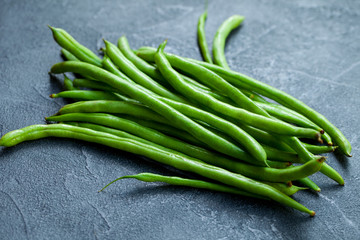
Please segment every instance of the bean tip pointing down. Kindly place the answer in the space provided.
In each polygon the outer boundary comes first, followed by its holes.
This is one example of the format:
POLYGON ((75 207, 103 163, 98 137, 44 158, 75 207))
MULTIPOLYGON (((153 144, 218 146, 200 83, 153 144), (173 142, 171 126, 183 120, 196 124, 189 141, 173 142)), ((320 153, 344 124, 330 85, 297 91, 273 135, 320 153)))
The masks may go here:
POLYGON ((311 217, 314 217, 316 213, 314 212, 316 211, 311 211, 310 214, 311 217))
POLYGON ((323 144, 323 141, 321 137, 321 133, 319 132, 317 133, 316 133, 315 137, 318 142, 322 144, 323 144))

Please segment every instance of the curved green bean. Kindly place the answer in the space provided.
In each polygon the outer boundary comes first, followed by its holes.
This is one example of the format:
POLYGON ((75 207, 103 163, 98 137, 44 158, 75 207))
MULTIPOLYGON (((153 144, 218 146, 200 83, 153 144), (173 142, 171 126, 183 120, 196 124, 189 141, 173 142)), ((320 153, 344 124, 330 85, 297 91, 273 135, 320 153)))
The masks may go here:
POLYGON ((224 185, 206 181, 201 180, 189 179, 180 177, 172 176, 165 176, 157 174, 149 173, 139 173, 141 174, 123 176, 112 181, 99 191, 100 192, 112 184, 122 179, 131 178, 136 179, 140 181, 147 182, 162 182, 167 183, 173 185, 184 186, 196 188, 205 189, 215 191, 235 194, 243 196, 258 198, 262 199, 266 199, 261 196, 242 191, 236 188, 224 185))
POLYGON ((206 39, 205 28, 205 23, 207 16, 207 8, 201 15, 198 20, 197 30, 198 44, 200 48, 201 52, 202 55, 204 60, 209 63, 213 63, 211 55, 209 51, 206 39))
POLYGON ((62 54, 66 60, 73 61, 81 61, 73 55, 73 54, 66 50, 67 49, 62 48, 61 51, 62 54))
POLYGON ((102 60, 91 51, 90 50, 79 43, 69 34, 64 30, 59 28, 56 28, 49 26, 53 34, 54 39, 60 46, 68 51, 78 59, 80 60, 94 65, 100 67, 102 66, 101 61, 102 60))
POLYGON ((230 69, 227 63, 224 52, 226 39, 232 30, 236 28, 242 23, 245 18, 243 16, 237 15, 233 15, 222 23, 220 27, 218 29, 213 40, 213 51, 214 63, 226 69, 230 69))
POLYGON ((71 90, 69 91, 63 91, 59 93, 50 95, 51 98, 60 98, 58 97, 67 98, 79 99, 88 100, 96 100, 100 99, 113 100, 121 100, 121 98, 115 94, 110 92, 98 91, 78 90, 71 90))

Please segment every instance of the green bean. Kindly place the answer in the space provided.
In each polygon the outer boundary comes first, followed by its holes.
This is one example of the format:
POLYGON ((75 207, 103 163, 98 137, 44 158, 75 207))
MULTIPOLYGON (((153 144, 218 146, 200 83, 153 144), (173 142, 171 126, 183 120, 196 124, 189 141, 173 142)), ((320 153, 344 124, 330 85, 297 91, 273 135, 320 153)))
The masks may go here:
POLYGON ((229 70, 225 70, 219 67, 201 62, 196 60, 196 63, 205 67, 217 73, 236 86, 248 89, 260 93, 260 94, 276 101, 283 105, 288 107, 302 114, 313 122, 318 125, 327 132, 334 141, 334 142, 344 154, 350 157, 351 155, 351 145, 349 142, 339 129, 337 128, 328 120, 321 114, 317 112, 305 104, 301 101, 282 91, 271 86, 256 80, 243 74, 229 70))
POLYGON ((144 107, 137 104, 122 101, 102 100, 95 100, 93 101, 83 101, 70 104, 66 105, 59 110, 58 114, 75 113, 111 113, 126 114, 142 118, 148 120, 153 120, 162 123, 167 124, 166 119, 160 116, 156 113, 144 107))
POLYGON ((267 182, 262 182, 269 185, 277 189, 285 194, 289 196, 291 196, 298 192, 298 191, 307 189, 308 188, 300 187, 296 186, 292 184, 279 183, 267 182))
MULTIPOLYGON (((137 123, 141 125, 149 128, 154 129, 164 134, 173 136, 186 141, 190 142, 188 138, 192 136, 188 134, 180 131, 175 128, 156 123, 157 122, 142 120, 137 118, 126 116, 118 116, 137 123)), ((266 153, 267 157, 267 164, 271 167, 269 160, 279 161, 285 163, 283 162, 304 163, 298 157, 295 153, 289 153, 277 150, 268 146, 262 145, 266 153)), ((234 144, 237 143, 232 139, 227 136, 221 136, 234 144)), ((202 145, 198 142, 191 141, 191 143, 208 149, 208 147, 202 145)), ((210 131, 212 131, 220 136, 217 131, 214 131, 214 129, 210 129, 206 126, 210 131)), ((257 164, 252 161, 248 162, 255 165, 257 164)), ((247 161, 249 160, 244 160, 247 161)))
POLYGON ((306 177, 306 178, 297 179, 296 181, 305 186, 317 192, 320 192, 321 191, 320 187, 316 185, 317 184, 313 182, 310 178, 306 177))
POLYGON ((94 131, 89 129, 60 124, 52 125, 34 125, 18 130, 13 131, 3 136, 0 140, 0 146, 5 146, 10 147, 24 141, 33 140, 51 136, 71 138, 83 140, 90 142, 94 142, 147 157, 164 164, 166 164, 181 170, 192 172, 240 189, 252 193, 268 198, 308 214, 313 217, 316 213, 308 209, 304 206, 281 192, 270 186, 245 177, 205 163, 193 158, 175 154, 174 152, 170 152, 151 146, 142 143, 134 140, 117 137, 113 135, 94 131))
MULTIPOLYGON (((351 156, 351 146, 349 142, 339 129, 338 129, 332 124, 322 115, 311 108, 299 100, 280 90, 240 73, 222 68, 217 66, 192 59, 187 59, 187 60, 213 71, 218 74, 237 87, 247 89, 251 91, 254 91, 260 94, 276 101, 281 104, 302 114, 310 120, 325 130, 339 147, 342 152, 348 156, 351 156)), ((137 51, 138 56, 148 61, 154 61, 154 55, 156 50, 152 48, 146 47, 141 51, 137 51)), ((174 56, 174 55, 166 53, 166 57, 174 56)))
POLYGON ((109 92, 99 91, 76 90, 70 90, 72 91, 65 91, 55 94, 51 94, 50 97, 53 98, 60 98, 58 97, 67 98, 79 99, 90 100, 96 100, 100 99, 113 100, 122 100, 117 95, 109 92))
MULTIPOLYGON (((196 157, 206 162, 211 161, 198 156, 193 156, 193 151, 196 151, 196 146, 189 145, 167 136, 149 128, 139 125, 132 121, 107 114, 93 113, 73 113, 71 114, 66 114, 58 116, 52 116, 45 119, 49 121, 60 121, 64 122, 69 121, 84 121, 107 126, 125 131, 147 140, 168 148, 181 152, 190 156, 196 157)), ((287 169, 279 169, 263 167, 253 166, 247 164, 239 163, 236 166, 241 168, 236 170, 236 171, 246 176, 261 180, 273 182, 287 182, 311 175, 320 170, 325 158, 318 159, 310 161, 305 164, 304 165, 287 169)), ((234 168, 231 169, 235 172, 234 168)))
MULTIPOLYGON (((139 124, 142 126, 155 130, 165 135, 167 135, 178 139, 191 144, 194 145, 211 150, 207 145, 198 140, 188 133, 178 129, 172 126, 168 125, 169 123, 164 124, 162 123, 158 123, 154 121, 150 120, 151 121, 144 120, 126 115, 117 115, 117 117, 123 118, 139 124)), ((253 159, 250 161, 254 161, 253 159)))
POLYGON ((108 92, 117 92, 119 91, 115 89, 108 85, 101 82, 92 80, 76 78, 77 79, 74 79, 73 83, 75 87, 82 87, 94 89, 101 90, 108 92))
POLYGON ((169 98, 177 101, 184 102, 188 102, 184 98, 180 97, 164 88, 164 87, 153 80, 145 74, 136 68, 136 66, 125 57, 117 47, 108 41, 104 41, 106 46, 106 53, 109 58, 129 77, 134 81, 139 84, 153 92, 161 96, 169 98))
POLYGON ((66 91, 77 90, 78 90, 75 86, 74 88, 73 81, 71 81, 64 73, 64 88, 66 91))
MULTIPOLYGON (((169 88, 173 89, 173 87, 165 80, 161 74, 158 69, 146 62, 137 56, 131 49, 127 40, 125 36, 123 36, 118 39, 118 47, 127 59, 133 63, 137 68, 152 78, 156 79, 158 81, 163 85, 169 88)), ((222 101, 228 101, 225 97, 217 93, 216 93, 207 87, 188 77, 184 75, 182 75, 182 76, 187 83, 192 84, 192 88, 193 87, 210 95, 222 101)))
POLYGON ((60 46, 68 51, 72 54, 78 59, 85 62, 90 63, 96 66, 101 67, 101 59, 98 57, 91 51, 79 43, 69 34, 64 30, 59 28, 56 28, 49 26, 53 34, 54 39, 60 46))
MULTIPOLYGON (((314 138, 318 139, 321 135, 316 130, 296 127, 280 121, 249 112, 243 109, 237 108, 217 100, 208 95, 194 89, 183 81, 181 77, 177 72, 173 70, 163 53, 163 49, 167 43, 165 41, 159 48, 155 56, 155 60, 161 73, 165 76, 175 89, 205 105, 220 113, 240 120, 248 124, 252 125, 261 129, 283 135, 290 135, 302 137, 314 138)), ((210 73, 209 77, 217 75, 213 75, 207 70, 203 72, 205 74, 210 73)), ((187 70, 192 70, 192 64, 187 66, 187 70)), ((236 88, 229 86, 229 92, 236 88)), ((182 61, 181 64, 187 65, 187 63, 182 61)), ((203 75, 203 77, 207 77, 207 75, 203 75)), ((201 75, 200 71, 198 75, 201 75)), ((249 98, 243 96, 247 99, 249 98)), ((239 92, 241 96, 241 92, 239 92)))
POLYGON ((77 58, 76 58, 73 54, 66 50, 67 49, 62 48, 61 51, 62 55, 64 56, 66 60, 73 61, 81 61, 77 58))
POLYGON ((119 180, 129 178, 133 178, 145 182, 162 182, 174 185, 191 187, 210 190, 215 191, 235 194, 243 196, 258 198, 262 199, 266 199, 261 196, 242 191, 236 188, 224 185, 206 181, 200 180, 190 179, 179 177, 174 177, 166 176, 150 173, 142 173, 134 175, 127 175, 116 179, 108 184, 103 188, 99 191, 102 191, 109 186, 115 182, 119 180))
POLYGON ((129 78, 125 75, 125 74, 120 71, 106 54, 105 52, 102 63, 104 68, 114 74, 120 77, 125 80, 129 81, 130 82, 134 82, 129 78))
MULTIPOLYGON (((154 129, 163 133, 169 135, 188 141, 196 145, 201 146, 203 145, 187 134, 177 130, 163 125, 165 124, 169 124, 166 120, 153 112, 137 104, 129 103, 118 101, 97 100, 99 101, 88 101, 69 104, 63 107, 57 114, 76 113, 83 113, 87 112, 98 113, 116 113, 125 114, 137 117, 142 117, 140 118, 158 122, 163 124, 156 124, 138 119, 130 118, 125 118, 136 122, 144 126, 154 129)), ((231 123, 227 123, 223 120, 211 114, 187 105, 176 102, 171 100, 163 99, 167 103, 187 116, 193 118, 205 121, 226 132, 233 136, 238 137, 242 134, 240 129, 231 123)), ((273 148, 265 147, 266 153, 269 159, 288 162, 299 162, 297 156, 292 153, 281 152, 273 148)))
POLYGON ((214 149, 225 154, 237 152, 242 153, 239 148, 230 144, 225 140, 212 133, 187 117, 166 104, 157 99, 152 95, 146 93, 142 88, 135 84, 130 83, 98 67, 85 63, 70 61, 55 64, 51 69, 51 73, 60 73, 69 72, 84 73, 92 77, 108 84, 115 88, 127 93, 132 98, 141 102, 167 119, 168 121, 173 123, 177 126, 181 126, 183 130, 188 132, 199 140, 207 144, 214 149))
POLYGON ((131 62, 140 70, 146 74, 150 77, 155 79, 160 82, 164 86, 172 88, 166 81, 162 76, 160 72, 153 66, 152 66, 137 56, 136 55, 131 49, 128 42, 127 37, 123 36, 118 39, 118 41, 117 46, 125 57, 131 62))
POLYGON ((321 146, 309 144, 307 143, 303 143, 304 145, 311 153, 316 154, 320 154, 324 153, 333 152, 336 150, 337 146, 321 146))
POLYGON ((206 40, 205 27, 205 23, 207 16, 207 8, 201 15, 198 20, 197 30, 198 44, 200 48, 203 58, 206 62, 211 63, 213 62, 210 54, 206 40))
POLYGON ((242 16, 236 15, 234 15, 224 21, 218 29, 213 40, 213 54, 214 62, 215 64, 225 68, 226 69, 230 69, 227 63, 224 53, 225 43, 226 39, 232 30, 236 28, 242 23, 245 18, 242 16))
POLYGON ((321 131, 322 129, 318 126, 314 124, 306 118, 304 117, 300 114, 292 110, 280 105, 269 103, 261 103, 257 102, 256 104, 257 104, 273 116, 277 118, 285 121, 291 123, 304 127, 312 128, 321 131))
MULTIPOLYGON (((55 116, 47 117, 46 120, 51 121, 82 121, 94 123, 104 125, 129 132, 133 134, 148 140, 165 146, 169 148, 174 148, 178 151, 185 147, 174 139, 170 138, 163 134, 150 128, 144 127, 138 124, 131 121, 108 114, 98 113, 71 113, 55 116)), ((228 155, 241 160, 253 162, 255 160, 245 152, 233 144, 229 142, 227 142, 229 146, 231 146, 230 150, 224 153, 228 155)), ((187 146, 190 148, 186 154, 191 154, 192 146, 187 146)))

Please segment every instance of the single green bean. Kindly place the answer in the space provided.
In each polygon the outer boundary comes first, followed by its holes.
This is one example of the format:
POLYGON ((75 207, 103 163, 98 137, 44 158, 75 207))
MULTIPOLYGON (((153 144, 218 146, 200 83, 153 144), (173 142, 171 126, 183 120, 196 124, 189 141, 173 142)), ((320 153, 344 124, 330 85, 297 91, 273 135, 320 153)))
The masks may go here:
POLYGON ((213 53, 214 63, 226 69, 230 69, 227 63, 224 52, 226 39, 232 30, 236 28, 242 23, 245 18, 242 16, 237 15, 233 15, 222 23, 220 27, 218 29, 213 40, 213 53))
POLYGON ((62 54, 66 60, 73 61, 81 61, 73 55, 73 54, 66 50, 67 49, 62 48, 61 51, 62 54))
POLYGON ((304 206, 278 190, 270 186, 245 177, 205 163, 193 158, 174 154, 152 146, 150 146, 134 140, 117 137, 113 135, 94 131, 89 129, 60 124, 52 125, 34 125, 5 134, 0 140, 0 146, 5 146, 10 147, 24 141, 38 139, 51 136, 60 137, 73 138, 98 143, 140 155, 150 158, 161 163, 169 165, 181 170, 193 172, 205 177, 221 182, 248 192, 260 195, 278 202, 308 214, 314 217, 315 212, 308 209, 304 206), (44 130, 49 128, 49 131, 44 130))
POLYGON ((211 63, 213 62, 208 47, 206 39, 205 28, 205 23, 207 16, 208 13, 207 8, 201 15, 198 20, 197 30, 198 44, 200 48, 200 50, 204 60, 209 63, 211 63))
POLYGON ((69 34, 64 30, 59 28, 56 28, 49 26, 53 34, 54 39, 61 47, 65 49, 72 54, 78 59, 85 62, 92 64, 96 66, 101 67, 101 59, 97 56, 91 51, 90 50, 79 43, 69 34))
POLYGON ((266 199, 261 196, 242 191, 236 188, 224 185, 206 181, 202 180, 189 179, 180 177, 171 176, 165 176, 157 174, 149 173, 142 173, 134 175, 127 175, 116 179, 108 184, 103 188, 99 191, 102 191, 109 186, 119 180, 129 178, 133 178, 145 182, 162 182, 167 183, 173 185, 184 186, 196 188, 205 189, 215 191, 235 194, 243 196, 258 198, 262 199, 266 199))
POLYGON ((74 88, 73 81, 71 81, 64 73, 64 88, 66 91, 77 90, 78 90, 75 86, 74 88))
POLYGON ((313 182, 310 178, 306 177, 306 178, 297 179, 296 181, 308 188, 313 190, 317 192, 320 192, 321 190, 319 186, 317 186, 317 184, 313 182))
POLYGON ((308 188, 300 187, 296 186, 292 184, 279 183, 267 182, 262 182, 269 185, 279 190, 289 196, 291 196, 298 192, 298 191, 307 189, 308 188))
POLYGON ((111 113, 126 114, 138 117, 142 119, 151 120, 159 122, 167 125, 168 121, 151 110, 141 105, 136 104, 122 101, 104 100, 94 100, 92 101, 82 101, 66 105, 59 110, 58 114, 75 113, 111 113))
POLYGON ((67 98, 79 99, 90 100, 96 100, 100 99, 113 100, 121 100, 121 98, 115 94, 110 92, 98 91, 77 90, 76 90, 72 90, 68 91, 64 91, 56 94, 51 94, 50 97, 53 98, 60 98, 58 97, 67 98))
POLYGON ((115 89, 108 85, 101 82, 92 80, 76 78, 77 79, 74 79, 73 83, 75 87, 82 87, 94 89, 101 90, 108 92, 119 92, 119 91, 115 89))

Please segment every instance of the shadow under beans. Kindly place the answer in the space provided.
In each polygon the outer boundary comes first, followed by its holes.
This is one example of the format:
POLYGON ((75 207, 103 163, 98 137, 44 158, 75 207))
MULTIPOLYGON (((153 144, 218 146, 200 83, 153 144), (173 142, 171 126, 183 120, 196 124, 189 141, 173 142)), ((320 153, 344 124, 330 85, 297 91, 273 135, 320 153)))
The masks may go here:
POLYGON ((348 157, 344 155, 341 151, 337 150, 334 153, 334 155, 337 160, 341 165, 343 169, 348 170, 349 164, 348 160, 349 161, 348 157))

